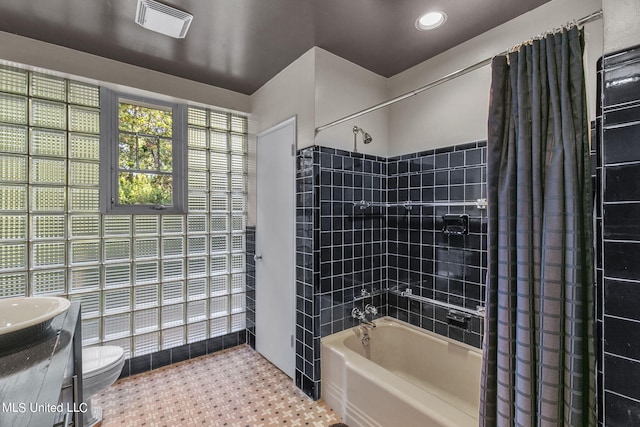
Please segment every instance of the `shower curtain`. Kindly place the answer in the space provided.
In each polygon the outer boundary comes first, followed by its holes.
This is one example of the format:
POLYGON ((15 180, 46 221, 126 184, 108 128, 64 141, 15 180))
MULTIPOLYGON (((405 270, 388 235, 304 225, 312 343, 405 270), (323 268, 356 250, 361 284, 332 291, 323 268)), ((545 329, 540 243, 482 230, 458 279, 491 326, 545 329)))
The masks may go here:
POLYGON ((592 295, 593 283, 592 214, 589 147, 583 63, 584 36, 581 30, 574 26, 526 43, 516 51, 493 59, 488 130, 488 177, 487 184, 489 228, 487 292, 480 414, 480 426, 595 426, 595 402, 592 295))

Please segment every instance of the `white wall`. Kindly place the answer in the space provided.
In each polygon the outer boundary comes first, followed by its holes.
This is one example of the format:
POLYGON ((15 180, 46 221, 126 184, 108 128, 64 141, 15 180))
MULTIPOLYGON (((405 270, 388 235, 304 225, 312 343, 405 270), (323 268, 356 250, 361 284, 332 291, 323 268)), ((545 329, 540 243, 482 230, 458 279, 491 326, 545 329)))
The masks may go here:
POLYGON ((315 54, 314 49, 310 49, 270 80, 250 96, 252 119, 256 125, 255 134, 259 133, 293 116, 297 116, 298 139, 297 143, 299 147, 313 146, 313 137, 315 126, 315 94, 314 90, 315 80, 315 54))
MULTIPOLYGON (((318 145, 349 150, 353 150, 353 137, 352 126, 358 125, 373 136, 374 140, 370 145, 364 145, 360 136, 358 142, 358 151, 370 154, 386 156, 388 149, 388 113, 382 110, 378 112, 332 128, 315 135, 316 127, 387 99, 387 79, 341 58, 322 49, 315 47, 308 51, 269 81, 251 96, 251 111, 249 149, 249 200, 248 225, 255 225, 256 213, 256 178, 255 174, 256 156, 256 135, 261 132, 293 116, 297 116, 297 148, 301 149, 314 145, 318 145)), ((291 161, 287 158, 281 161, 291 161)))
MULTIPOLYGON (((491 66, 487 66, 393 105, 389 110, 389 154, 393 156, 439 147, 486 139, 491 66)), ((389 96, 393 97, 410 91, 457 70, 462 69, 488 58, 530 38, 596 11, 602 7, 601 0, 554 0, 530 12, 512 20, 389 79, 389 96)), ((590 117, 595 119, 596 61, 602 54, 603 25, 601 19, 585 26, 586 40, 586 70, 590 117)))
POLYGON ((182 100, 191 101, 195 104, 209 105, 241 112, 250 112, 249 96, 244 94, 158 72, 67 48, 0 31, 0 59, 30 66, 34 69, 41 68, 56 72, 63 76, 88 81, 97 82, 116 88, 121 87, 134 88, 182 100))
POLYGON ((605 53, 611 53, 640 44, 640 1, 636 0, 603 0, 605 47, 604 45, 605 53))
MULTIPOLYGON (((320 48, 316 48, 315 115, 315 126, 317 127, 384 101, 388 99, 387 79, 320 48)), ((388 112, 383 109, 327 129, 317 134, 314 143, 317 145, 353 151, 354 135, 352 130, 354 126, 361 127, 373 137, 373 142, 367 145, 363 145, 361 134, 357 138, 357 151, 363 153, 384 156, 388 156, 388 112)))
MULTIPOLYGON (((256 225, 256 135, 293 116, 297 116, 297 147, 304 147, 313 145, 314 141, 315 119, 315 49, 310 49, 265 84, 250 97, 251 105, 251 113, 249 143, 249 174, 248 207, 248 225, 256 225)), ((281 161, 292 161, 288 158, 281 161)))

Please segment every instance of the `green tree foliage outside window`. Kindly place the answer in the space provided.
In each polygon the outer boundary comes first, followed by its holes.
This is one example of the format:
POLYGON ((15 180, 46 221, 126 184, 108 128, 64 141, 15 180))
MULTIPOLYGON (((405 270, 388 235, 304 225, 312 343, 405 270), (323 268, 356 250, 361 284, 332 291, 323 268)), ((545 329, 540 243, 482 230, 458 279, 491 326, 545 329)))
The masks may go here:
POLYGON ((118 203, 122 205, 146 205, 169 206, 173 204, 172 123, 172 114, 169 110, 119 102, 119 118, 118 203))

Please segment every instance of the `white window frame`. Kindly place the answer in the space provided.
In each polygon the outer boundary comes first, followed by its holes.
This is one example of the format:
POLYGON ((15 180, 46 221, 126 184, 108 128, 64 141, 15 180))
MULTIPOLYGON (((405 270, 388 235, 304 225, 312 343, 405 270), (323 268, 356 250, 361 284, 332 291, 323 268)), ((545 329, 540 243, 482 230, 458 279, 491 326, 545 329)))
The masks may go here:
POLYGON ((100 97, 101 106, 100 141, 101 148, 100 179, 100 209, 102 214, 187 214, 187 181, 185 177, 187 170, 187 106, 183 104, 173 103, 137 96, 115 91, 102 87, 100 97), (172 162, 173 206, 135 205, 121 205, 117 204, 118 194, 118 159, 119 105, 120 101, 129 101, 142 105, 164 107, 170 108, 172 112, 172 162))

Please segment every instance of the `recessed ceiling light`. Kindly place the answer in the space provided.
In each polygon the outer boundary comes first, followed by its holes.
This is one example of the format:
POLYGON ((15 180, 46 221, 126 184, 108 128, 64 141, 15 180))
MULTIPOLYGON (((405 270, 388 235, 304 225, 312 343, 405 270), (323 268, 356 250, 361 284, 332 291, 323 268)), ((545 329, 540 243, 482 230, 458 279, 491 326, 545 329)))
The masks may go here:
POLYGON ((430 30, 438 27, 442 25, 447 19, 447 15, 443 12, 437 11, 433 11, 435 12, 430 12, 423 15, 417 19, 415 25, 417 29, 422 31, 426 30, 430 30))

